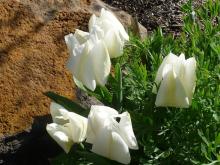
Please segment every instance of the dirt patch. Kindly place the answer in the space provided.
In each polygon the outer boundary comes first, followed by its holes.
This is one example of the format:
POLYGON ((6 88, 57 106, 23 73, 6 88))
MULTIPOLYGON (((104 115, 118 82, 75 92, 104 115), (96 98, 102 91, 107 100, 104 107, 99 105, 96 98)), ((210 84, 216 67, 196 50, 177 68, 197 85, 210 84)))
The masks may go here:
MULTIPOLYGON (((43 95, 43 92, 50 91, 54 91, 70 98, 75 98, 73 84, 71 76, 67 71, 65 67, 65 64, 68 57, 67 49, 63 39, 64 35, 74 31, 75 28, 86 30, 88 20, 91 14, 84 8, 80 8, 73 10, 66 5, 71 4, 64 1, 61 5, 54 4, 62 1, 46 1, 52 3, 51 5, 44 5, 45 1, 30 1, 24 1, 20 2, 10 0, 12 1, 1 1, 0 6, 0 80, 0 136, 4 134, 13 134, 24 130, 31 126, 34 116, 41 116, 49 113, 49 108, 50 100, 43 95), (29 5, 30 2, 33 4, 29 5)), ((90 1, 78 1, 86 5, 90 1)))
POLYGON ((181 29, 182 22, 181 18, 182 14, 180 10, 182 4, 186 2, 188 0, 136 0, 135 3, 131 0, 119 0, 121 1, 115 0, 103 0, 107 3, 111 5, 119 8, 126 11, 132 15, 133 17, 137 17, 138 21, 144 26, 146 27, 148 31, 151 31, 155 29, 159 26, 161 26, 165 32, 169 32, 176 33, 180 31, 181 29))
MULTIPOLYGON (((163 30, 165 33, 169 33, 178 34, 181 30, 183 22, 182 23, 182 18, 183 14, 181 10, 181 6, 187 2, 189 1, 187 0, 135 0, 135 2, 132 0, 105 0, 103 1, 107 3, 110 5, 121 9, 127 12, 138 19, 138 20, 149 32, 154 30, 160 26, 163 30)), ((204 3, 204 0, 199 0, 192 2, 195 7, 199 6, 204 3)))

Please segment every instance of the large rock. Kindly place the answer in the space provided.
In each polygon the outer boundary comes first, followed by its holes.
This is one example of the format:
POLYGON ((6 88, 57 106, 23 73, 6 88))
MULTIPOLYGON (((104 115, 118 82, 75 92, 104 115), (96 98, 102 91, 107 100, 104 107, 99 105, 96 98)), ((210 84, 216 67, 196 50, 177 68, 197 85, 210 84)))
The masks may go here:
POLYGON ((42 93, 46 91, 53 91, 74 99, 74 93, 71 75, 66 71, 65 64, 68 56, 63 38, 65 34, 72 32, 77 28, 86 30, 88 20, 91 14, 86 8, 87 2, 75 4, 72 2, 60 4, 47 3, 44 1, 19 2, 10 0, 11 1, 1 1, 0 6, 0 37, 0 120, 0 134, 12 134, 23 130, 31 126, 34 116, 39 116, 48 114, 50 101, 42 93), (72 4, 71 8, 67 7, 72 4), (78 8, 81 4, 82 8, 78 8))

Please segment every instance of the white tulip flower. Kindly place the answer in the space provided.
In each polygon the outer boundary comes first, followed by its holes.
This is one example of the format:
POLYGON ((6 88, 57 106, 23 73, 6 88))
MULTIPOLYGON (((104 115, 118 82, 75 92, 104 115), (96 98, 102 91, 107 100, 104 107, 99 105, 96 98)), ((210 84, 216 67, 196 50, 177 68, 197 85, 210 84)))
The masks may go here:
POLYGON ((51 113, 53 120, 54 123, 48 124, 47 125, 46 129, 49 134, 63 149, 67 154, 70 151, 71 147, 74 143, 79 143, 85 140, 86 136, 87 128, 87 118, 84 117, 72 112, 67 111, 65 108, 58 104, 52 102, 50 108, 51 113))
POLYGON ((97 35, 98 31, 97 30, 93 33, 89 33, 78 30, 76 30, 75 34, 70 34, 65 36, 65 40, 68 48, 69 49, 70 57, 67 64, 67 68, 70 70, 73 75, 74 79, 76 79, 79 81, 89 89, 93 91, 95 90, 97 84, 104 86, 107 80, 107 78, 110 72, 111 64, 110 58, 106 47, 104 42, 102 40, 98 39, 97 35))
MULTIPOLYGON (((196 83, 196 61, 194 57, 190 58, 186 60, 184 54, 181 54, 179 57, 171 53, 169 55, 165 57, 163 61, 158 70, 155 81, 158 86, 160 84, 156 99, 155 105, 158 106, 170 106, 174 107, 187 108, 190 106, 196 83)), ((155 87, 152 91, 156 93, 156 88, 155 87)))
POLYGON ((123 52, 123 48, 125 41, 129 41, 129 37, 123 26, 115 16, 110 12, 102 8, 101 11, 100 15, 98 18, 97 16, 93 14, 89 21, 89 30, 91 33, 94 29, 94 26, 96 26, 100 28, 103 32, 103 34, 102 36, 98 36, 104 41, 109 53, 110 57, 113 58, 121 56, 123 52))
POLYGON ((132 128, 132 125, 129 113, 127 112, 120 114, 115 110, 109 107, 103 106, 93 105, 91 108, 90 113, 88 117, 88 122, 87 137, 86 141, 89 143, 93 144, 92 148, 92 152, 93 152, 108 158, 112 160, 114 160, 124 164, 128 164, 129 163, 131 159, 130 157, 129 148, 134 149, 138 149, 138 145, 132 128), (116 120, 119 119, 119 121, 116 120))

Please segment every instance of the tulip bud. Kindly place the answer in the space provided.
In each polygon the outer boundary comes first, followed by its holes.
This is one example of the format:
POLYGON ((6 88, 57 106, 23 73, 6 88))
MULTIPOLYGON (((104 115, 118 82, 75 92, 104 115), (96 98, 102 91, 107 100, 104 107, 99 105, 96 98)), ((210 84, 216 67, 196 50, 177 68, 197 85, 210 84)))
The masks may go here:
POLYGON ((129 37, 123 26, 115 16, 110 12, 102 8, 101 11, 99 18, 94 15, 90 18, 89 25, 89 31, 91 32, 93 31, 95 26, 99 27, 103 32, 104 35, 99 39, 103 39, 106 46, 108 50, 110 57, 113 58, 121 56, 123 52, 123 48, 125 41, 129 41, 129 37))
MULTIPOLYGON (((159 90, 157 91, 157 95, 155 105, 158 106, 170 106, 174 107, 187 108, 190 106, 196 83, 196 61, 194 57, 190 58, 186 60, 184 54, 181 54, 179 57, 171 53, 166 57, 165 57, 163 61, 158 70, 155 81, 158 86, 159 84, 159 90)), ((154 86, 153 92, 156 93, 156 89, 154 86)))
POLYGON ((87 128, 87 118, 84 117, 72 112, 67 111, 65 108, 56 103, 51 103, 51 113, 54 123, 48 124, 47 123, 46 129, 48 133, 63 149, 67 154, 70 150, 73 143, 79 143, 85 140, 86 136, 87 128))
POLYGON ((93 105, 91 108, 90 113, 88 117, 87 142, 93 144, 92 149, 92 151, 98 154, 108 158, 119 162, 124 164, 128 164, 129 163, 131 158, 130 157, 129 148, 134 149, 138 149, 138 145, 133 131, 129 113, 127 112, 120 114, 115 110, 109 107, 93 105), (116 118, 120 119, 118 120, 120 121, 116 121, 116 118))

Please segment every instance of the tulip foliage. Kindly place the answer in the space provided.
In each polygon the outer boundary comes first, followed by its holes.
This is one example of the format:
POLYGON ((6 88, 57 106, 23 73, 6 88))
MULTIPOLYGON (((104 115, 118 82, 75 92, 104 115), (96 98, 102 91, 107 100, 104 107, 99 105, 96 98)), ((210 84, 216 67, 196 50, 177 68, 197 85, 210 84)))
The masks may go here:
POLYGON ((92 105, 86 109, 75 102, 52 92, 44 93, 53 100, 50 107, 53 122, 46 127, 48 133, 67 154, 62 154, 52 161, 53 164, 104 164, 125 164, 220 164, 219 148, 220 144, 220 118, 219 107, 220 103, 219 96, 220 91, 219 82, 219 75, 220 71, 219 62, 220 51, 219 46, 220 37, 219 33, 220 28, 215 20, 219 20, 220 10, 220 1, 209 1, 195 12, 190 2, 183 6, 183 10, 186 14, 182 35, 175 37, 169 35, 165 36, 160 28, 156 30, 143 41, 131 34, 129 36, 122 25, 113 14, 103 8, 98 16, 92 15, 88 25, 89 33, 77 29, 74 34, 68 34, 65 39, 70 56, 66 66, 73 75, 73 79, 80 90, 100 100, 105 105, 92 105))

